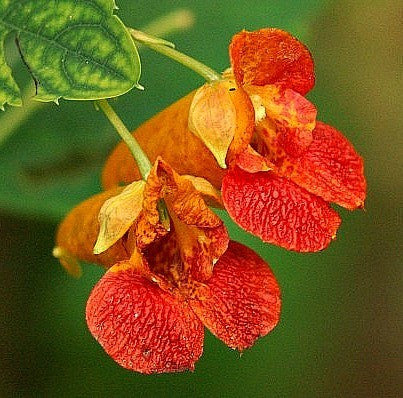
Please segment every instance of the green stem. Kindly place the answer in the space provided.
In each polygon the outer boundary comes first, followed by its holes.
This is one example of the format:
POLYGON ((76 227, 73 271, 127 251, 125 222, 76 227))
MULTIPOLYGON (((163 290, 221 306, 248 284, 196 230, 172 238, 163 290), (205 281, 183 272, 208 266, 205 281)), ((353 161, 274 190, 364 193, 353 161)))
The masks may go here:
POLYGON ((135 41, 145 45, 150 48, 159 53, 170 58, 201 75, 207 82, 211 82, 219 80, 222 78, 220 74, 215 71, 202 63, 189 56, 178 51, 171 47, 167 46, 166 42, 162 40, 149 35, 141 31, 130 28, 127 28, 135 41))
POLYGON ((122 121, 110 105, 106 99, 96 101, 96 103, 99 107, 104 113, 128 147, 137 163, 140 173, 143 179, 146 180, 150 172, 152 166, 147 156, 142 149, 136 140, 126 127, 122 121))
MULTIPOLYGON (((97 100, 96 103, 106 116, 128 147, 132 154, 137 164, 143 180, 146 180, 151 170, 152 166, 148 158, 136 140, 110 105, 107 100, 97 100)), ((160 200, 157 205, 157 207, 162 225, 169 231, 170 225, 168 210, 164 201, 160 200)))

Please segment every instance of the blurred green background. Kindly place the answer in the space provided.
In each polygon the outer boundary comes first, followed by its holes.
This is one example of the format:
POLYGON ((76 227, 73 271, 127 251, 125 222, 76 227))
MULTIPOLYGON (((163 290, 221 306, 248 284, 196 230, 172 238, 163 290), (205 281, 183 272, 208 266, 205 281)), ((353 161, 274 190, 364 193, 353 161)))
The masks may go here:
MULTIPOLYGON (((280 326, 241 356, 210 335, 206 334, 204 354, 193 373, 144 376, 124 370, 109 359, 87 330, 84 317, 86 298, 102 272, 95 266, 86 266, 81 280, 70 279, 51 255, 56 224, 72 206, 100 189, 99 178, 103 160, 118 139, 102 114, 96 112, 92 104, 62 101, 60 106, 45 104, 16 130, 0 147, 0 397, 96 397, 123 396, 262 397, 395 397, 403 395, 402 378, 402 269, 399 262, 402 218, 402 136, 399 130, 401 124, 402 56, 402 2, 389 0, 322 1, 309 0, 173 1, 118 1, 119 15, 127 25, 142 27, 155 18, 178 7, 190 8, 197 18, 192 29, 169 36, 180 49, 218 70, 228 66, 227 46, 232 34, 243 28, 250 30, 267 26, 280 27, 293 33, 308 45, 316 62, 317 85, 309 98, 318 105, 320 118, 344 132, 365 159, 369 188, 365 211, 350 212, 341 210, 343 221, 337 240, 324 252, 312 255, 295 254, 263 243, 242 232, 226 218, 232 237, 248 244, 270 263, 282 287, 283 311, 280 326)), ((141 49, 143 68, 141 82, 146 88, 145 92, 133 91, 112 103, 129 127, 134 127, 203 82, 196 74, 148 50, 141 49)), ((22 86, 29 80, 21 65, 17 65, 17 79, 22 86)), ((7 123, 8 110, 0 116, 0 128, 7 123)))

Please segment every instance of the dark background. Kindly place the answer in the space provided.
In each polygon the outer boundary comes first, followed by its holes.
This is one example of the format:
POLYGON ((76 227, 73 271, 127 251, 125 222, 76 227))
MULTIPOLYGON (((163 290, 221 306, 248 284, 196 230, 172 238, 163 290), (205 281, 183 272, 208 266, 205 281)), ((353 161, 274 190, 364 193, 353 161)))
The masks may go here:
MULTIPOLYGON (((102 115, 89 103, 61 101, 61 105, 43 104, 0 145, 0 397, 160 396, 227 397, 397 397, 402 394, 402 271, 401 265, 402 185, 401 91, 402 86, 402 4, 398 1, 313 1, 232 1, 154 1, 118 2, 120 16, 127 25, 142 27, 155 18, 177 7, 193 9, 196 19, 194 28, 169 36, 180 49, 220 71, 228 66, 227 48, 231 35, 240 30, 274 26, 288 30, 305 42, 312 51, 316 64, 317 85, 309 97, 318 106, 319 118, 343 131, 364 157, 369 188, 365 211, 341 211, 343 222, 336 241, 322 253, 307 255, 291 253, 263 243, 241 231, 226 219, 233 238, 248 244, 270 263, 282 287, 283 311, 280 326, 241 356, 210 335, 206 336, 204 354, 193 373, 144 376, 124 370, 107 357, 88 331, 84 319, 85 304, 92 287, 103 273, 98 267, 87 265, 81 280, 70 279, 51 255, 56 224, 72 206, 99 189, 99 176, 103 160, 118 139, 102 115)), ((143 72, 141 82, 146 88, 145 92, 133 91, 112 104, 128 125, 132 128, 203 82, 194 73, 148 50, 141 49, 143 72)), ((18 83, 25 84, 28 78, 21 65, 16 65, 18 83)), ((0 126, 16 121, 5 117, 11 110, 0 116, 0 126)))

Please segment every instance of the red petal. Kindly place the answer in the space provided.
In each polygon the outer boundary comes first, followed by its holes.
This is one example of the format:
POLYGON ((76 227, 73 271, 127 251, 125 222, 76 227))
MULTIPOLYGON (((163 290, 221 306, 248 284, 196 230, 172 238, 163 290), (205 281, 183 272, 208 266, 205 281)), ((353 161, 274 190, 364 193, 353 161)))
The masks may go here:
POLYGON ((269 84, 278 84, 285 88, 289 88, 303 95, 307 93, 314 85, 315 80, 313 60, 308 49, 300 42, 288 33, 278 29, 269 28, 251 32, 243 31, 234 36, 229 48, 231 62, 236 80, 239 85, 249 84, 263 86, 269 84))
POLYGON ((358 208, 363 207, 366 194, 366 182, 363 171, 363 160, 356 152, 350 142, 338 131, 332 127, 321 122, 317 122, 316 127, 313 132, 313 141, 307 150, 298 158, 286 157, 285 162, 278 166, 281 174, 289 178, 302 187, 330 202, 334 202, 351 210, 358 208))
POLYGON ((94 288, 87 303, 86 316, 88 327, 92 334, 111 357, 118 363, 125 368, 147 374, 156 373, 182 371, 188 369, 193 370, 195 362, 199 359, 202 353, 204 331, 203 326, 186 303, 178 301, 175 297, 159 288, 157 284, 149 281, 132 268, 128 268, 128 263, 119 263, 110 269, 97 284, 94 288))
POLYGON ((278 324, 280 313, 280 292, 278 284, 268 265, 250 249, 238 243, 231 241, 228 249, 215 266, 213 275, 208 282, 210 290, 210 297, 203 300, 192 300, 190 305, 205 325, 215 335, 231 348, 242 350, 251 346, 258 337, 268 334, 278 324))
POLYGON ((222 192, 224 204, 230 216, 244 229, 259 237, 264 241, 278 245, 290 250, 302 252, 315 252, 327 247, 336 234, 341 221, 337 213, 322 199, 306 191, 287 179, 277 176, 272 172, 262 172, 251 174, 236 168, 227 173, 223 180, 222 192))

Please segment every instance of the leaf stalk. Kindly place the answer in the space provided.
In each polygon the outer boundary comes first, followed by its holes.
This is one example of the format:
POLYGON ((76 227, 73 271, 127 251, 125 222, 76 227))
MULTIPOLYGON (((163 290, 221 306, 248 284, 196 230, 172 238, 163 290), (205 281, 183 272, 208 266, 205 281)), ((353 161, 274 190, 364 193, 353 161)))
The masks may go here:
POLYGON ((204 64, 189 56, 180 52, 171 46, 171 43, 166 43, 165 41, 135 29, 129 28, 127 29, 135 41, 144 45, 161 54, 170 58, 197 73, 201 76, 208 82, 212 82, 220 80, 222 78, 220 74, 204 64))

